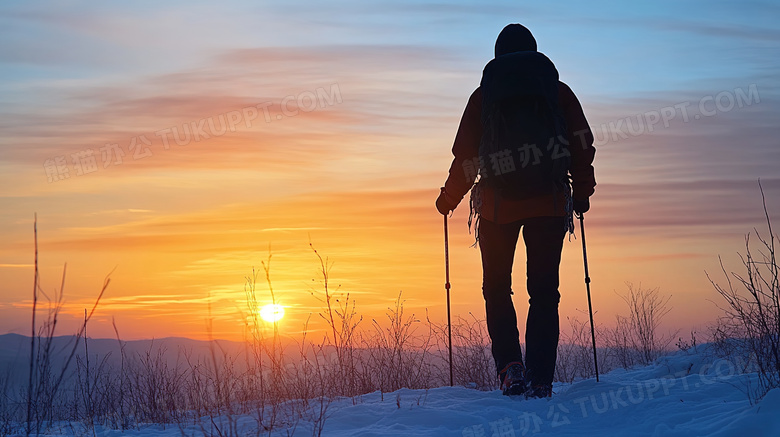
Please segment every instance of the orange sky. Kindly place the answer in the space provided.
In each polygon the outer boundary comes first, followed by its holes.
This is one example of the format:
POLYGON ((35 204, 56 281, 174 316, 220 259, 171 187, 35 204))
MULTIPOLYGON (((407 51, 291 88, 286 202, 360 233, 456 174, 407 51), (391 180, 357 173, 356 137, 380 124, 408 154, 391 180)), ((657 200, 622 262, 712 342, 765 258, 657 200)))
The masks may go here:
MULTIPOLYGON (((310 329, 321 330, 318 263, 308 243, 333 262, 331 282, 354 298, 366 324, 382 315, 402 291, 407 312, 445 319, 442 218, 432 206, 449 168, 451 144, 461 113, 507 15, 496 11, 472 20, 466 9, 446 11, 461 27, 442 27, 436 12, 420 10, 413 18, 393 8, 395 22, 369 10, 311 18, 308 12, 279 11, 267 6, 264 31, 246 18, 215 14, 213 27, 192 26, 169 17, 198 11, 170 10, 147 17, 155 33, 133 37, 133 22, 119 18, 144 11, 101 9, 86 14, 16 11, 7 19, 47 41, 45 25, 61 36, 50 43, 63 45, 43 59, 32 45, 23 52, 0 51, 6 77, 0 92, 0 242, 0 332, 28 333, 33 273, 32 217, 37 212, 42 289, 51 296, 58 289, 63 264, 68 262, 62 334, 71 332, 111 271, 111 283, 90 327, 92 337, 113 337, 112 317, 124 339, 175 336, 205 338, 209 302, 217 338, 242 338, 245 278, 271 254, 271 276, 277 298, 287 309, 280 329, 294 335, 312 314, 310 329), (288 25, 297 17, 309 24, 305 31, 288 25)), ((737 270, 746 232, 764 224, 756 179, 762 178, 772 214, 780 212, 780 179, 775 129, 778 111, 774 80, 757 60, 765 42, 761 27, 741 36, 713 37, 697 26, 688 26, 691 63, 674 53, 657 52, 651 41, 677 40, 675 31, 651 19, 629 26, 589 30, 589 39, 570 44, 580 25, 556 22, 557 10, 512 11, 529 26, 579 98, 597 137, 596 176, 599 184, 586 219, 596 322, 609 326, 625 305, 617 295, 631 282, 672 296, 666 328, 700 331, 718 315, 717 296, 704 271, 721 280, 718 254, 730 270, 737 270), (626 135, 625 119, 642 120, 689 103, 690 120, 677 111, 672 122, 626 135), (718 51, 725 45, 742 70, 708 70, 694 57, 718 51), (722 94, 734 99, 740 92, 751 97, 749 106, 729 108, 710 99, 722 94), (703 101, 716 113, 700 118, 703 101)), ((463 203, 450 220, 453 308, 455 314, 484 316, 479 255, 466 228, 467 204, 463 203)), ((561 315, 587 317, 580 242, 574 238, 563 250, 561 315)), ((519 250, 514 277, 519 320, 525 318, 524 257, 519 250)), ((612 21, 629 20, 616 10, 612 21)), ((271 301, 263 286, 259 296, 271 301)))

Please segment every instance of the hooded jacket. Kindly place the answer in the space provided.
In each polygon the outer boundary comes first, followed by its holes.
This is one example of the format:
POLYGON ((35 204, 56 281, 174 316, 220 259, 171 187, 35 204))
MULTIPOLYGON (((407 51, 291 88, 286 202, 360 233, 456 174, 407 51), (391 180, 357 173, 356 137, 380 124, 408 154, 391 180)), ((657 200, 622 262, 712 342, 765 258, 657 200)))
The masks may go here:
MULTIPOLYGON (((559 106, 566 122, 571 162, 570 171, 573 199, 586 200, 593 194, 596 185, 592 163, 595 155, 593 144, 593 136, 578 100, 570 88, 564 83, 559 81, 557 90, 559 106)), ((463 170, 479 156, 479 147, 482 136, 482 90, 478 87, 471 95, 462 116, 452 149, 454 157, 445 186, 445 200, 455 207, 475 183, 474 173, 463 170)), ((519 200, 502 199, 491 187, 484 187, 480 192, 480 198, 476 210, 482 219, 502 224, 533 217, 554 216, 567 216, 565 193, 560 193, 519 200)), ((518 24, 512 24, 504 28, 497 39, 495 49, 496 57, 519 51, 536 51, 536 42, 529 30, 518 24)))

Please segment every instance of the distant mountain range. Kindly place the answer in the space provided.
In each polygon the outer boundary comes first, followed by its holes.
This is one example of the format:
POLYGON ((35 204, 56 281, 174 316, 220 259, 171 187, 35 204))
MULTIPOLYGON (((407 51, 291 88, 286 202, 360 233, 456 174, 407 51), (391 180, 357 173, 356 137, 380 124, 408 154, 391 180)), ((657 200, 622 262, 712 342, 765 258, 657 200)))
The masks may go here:
MULTIPOLYGON (((224 340, 204 341, 178 337, 170 337, 157 339, 122 341, 115 339, 94 339, 88 338, 86 342, 73 336, 58 336, 52 338, 50 349, 49 348, 53 372, 60 372, 72 352, 73 356, 69 365, 69 373, 76 368, 77 359, 82 363, 86 363, 85 356, 89 354, 90 366, 95 366, 104 359, 107 365, 118 366, 122 364, 122 349, 127 364, 147 357, 164 362, 167 366, 188 365, 187 360, 193 363, 207 359, 211 360, 212 350, 217 359, 227 356, 244 358, 249 351, 244 343, 224 340)), ((31 337, 11 333, 0 335, 0 380, 8 379, 12 382, 26 380, 29 369, 31 337)), ((44 354, 44 348, 36 341, 36 354, 44 354)))

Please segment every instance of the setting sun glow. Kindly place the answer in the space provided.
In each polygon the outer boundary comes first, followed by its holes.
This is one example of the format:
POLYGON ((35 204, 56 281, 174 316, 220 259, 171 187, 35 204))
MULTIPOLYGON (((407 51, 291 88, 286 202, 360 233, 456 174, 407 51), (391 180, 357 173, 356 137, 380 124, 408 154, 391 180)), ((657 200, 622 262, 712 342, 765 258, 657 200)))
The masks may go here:
POLYGON ((261 318, 267 322, 276 322, 283 318, 285 312, 283 306, 276 304, 269 304, 261 307, 260 314, 261 318))

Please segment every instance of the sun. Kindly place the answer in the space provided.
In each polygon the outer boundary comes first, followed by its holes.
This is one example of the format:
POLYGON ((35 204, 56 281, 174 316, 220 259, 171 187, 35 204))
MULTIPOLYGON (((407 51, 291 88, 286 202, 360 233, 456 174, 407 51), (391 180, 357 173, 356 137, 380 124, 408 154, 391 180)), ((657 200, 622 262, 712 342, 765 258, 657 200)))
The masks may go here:
POLYGON ((260 314, 261 318, 267 322, 276 322, 283 318, 284 314, 285 314, 284 307, 278 304, 267 304, 260 309, 260 314))

